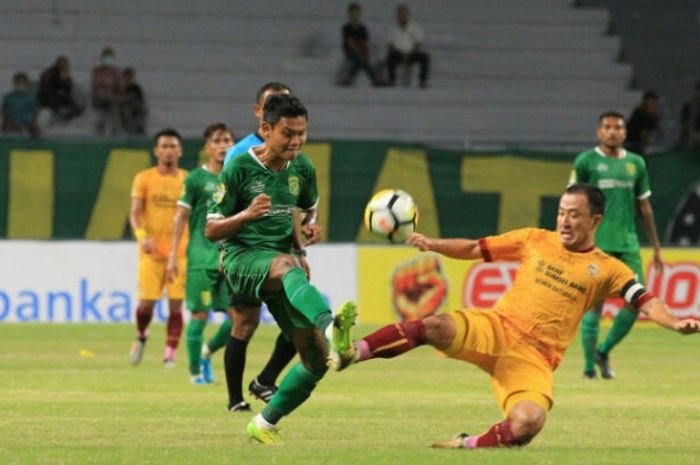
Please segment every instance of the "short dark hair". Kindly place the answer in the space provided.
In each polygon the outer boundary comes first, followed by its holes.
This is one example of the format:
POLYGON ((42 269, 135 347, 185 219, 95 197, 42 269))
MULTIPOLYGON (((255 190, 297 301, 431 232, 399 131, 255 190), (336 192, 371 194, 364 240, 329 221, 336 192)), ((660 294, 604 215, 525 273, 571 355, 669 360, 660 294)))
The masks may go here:
POLYGON ((279 94, 270 96, 266 101, 263 110, 263 121, 273 126, 282 118, 290 118, 302 116, 308 120, 308 112, 305 106, 297 97, 290 94, 279 94))
POLYGON ((587 198, 589 207, 593 215, 598 214, 604 214, 606 200, 603 191, 599 188, 590 184, 580 183, 574 183, 566 188, 565 193, 568 194, 585 194, 587 198))
POLYGON ((285 84, 279 82, 273 81, 267 83, 260 87, 256 94, 255 101, 257 103, 261 103, 260 100, 266 91, 272 90, 277 92, 281 92, 286 91, 290 93, 292 92, 291 88, 285 84))
POLYGON ((203 138, 205 142, 209 140, 209 138, 213 136, 213 134, 220 131, 227 132, 233 137, 234 136, 233 132, 227 124, 220 122, 210 124, 206 127, 203 133, 203 138))
POLYGON ((348 5, 348 7, 347 12, 350 13, 357 10, 361 10, 362 9, 360 5, 358 3, 354 2, 353 2, 348 5))
POLYGON ((615 118, 622 119, 624 122, 625 118, 624 115, 619 112, 613 110, 609 110, 604 112, 599 116, 599 125, 602 123, 605 118, 615 118))
POLYGON ((162 137, 173 137, 177 138, 181 146, 183 141, 181 136, 178 131, 172 128, 164 128, 159 131, 154 135, 153 139, 153 143, 154 147, 158 145, 159 139, 162 137))
POLYGON ((654 91, 652 90, 648 90, 644 92, 643 96, 643 100, 653 99, 654 100, 658 100, 659 98, 658 94, 654 91))
POLYGON ((28 75, 24 72, 17 72, 13 77, 13 83, 16 83, 21 80, 28 82, 29 82, 29 80, 28 75))

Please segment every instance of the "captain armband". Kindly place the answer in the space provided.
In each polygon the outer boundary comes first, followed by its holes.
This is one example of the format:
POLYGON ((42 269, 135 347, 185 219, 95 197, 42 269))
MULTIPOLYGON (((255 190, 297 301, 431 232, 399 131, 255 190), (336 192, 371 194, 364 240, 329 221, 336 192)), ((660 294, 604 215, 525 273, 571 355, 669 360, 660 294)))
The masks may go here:
POLYGON ((636 308, 639 308, 654 297, 642 284, 635 280, 633 278, 624 285, 620 294, 627 303, 636 308))

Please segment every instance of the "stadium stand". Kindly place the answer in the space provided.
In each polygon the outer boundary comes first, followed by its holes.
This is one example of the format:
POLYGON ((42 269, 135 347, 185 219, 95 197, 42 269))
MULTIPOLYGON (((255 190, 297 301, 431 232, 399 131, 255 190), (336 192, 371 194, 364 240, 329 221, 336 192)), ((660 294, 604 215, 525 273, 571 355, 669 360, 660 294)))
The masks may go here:
MULTIPOLYGON (((639 100, 639 92, 626 90, 632 77, 630 65, 616 62, 620 49, 619 38, 606 35, 610 15, 604 8, 577 8, 565 0, 498 1, 435 0, 410 4, 413 17, 423 26, 432 60, 430 88, 371 88, 362 75, 353 88, 337 88, 332 82, 341 60, 340 33, 348 3, 344 0, 309 0, 302 2, 211 0, 197 3, 184 0, 133 2, 70 0, 60 2, 30 0, 21 2, 0 2, 3 26, 0 30, 0 86, 8 85, 15 70, 26 70, 33 78, 60 53, 71 58, 74 80, 87 91, 89 75, 103 46, 115 47, 118 66, 134 66, 148 99, 150 130, 172 124, 188 136, 198 135, 204 122, 226 120, 241 134, 251 130, 251 96, 261 83, 274 79, 288 83, 310 108, 312 138, 387 139, 435 143, 452 147, 535 146, 563 148, 591 142, 591 122, 604 108, 628 109, 639 100)), ((374 58, 384 56, 384 37, 393 21, 395 3, 365 2, 363 17, 370 31, 374 58)), ((66 127, 46 128, 46 135, 75 136, 92 134, 92 117, 89 113, 66 127)))

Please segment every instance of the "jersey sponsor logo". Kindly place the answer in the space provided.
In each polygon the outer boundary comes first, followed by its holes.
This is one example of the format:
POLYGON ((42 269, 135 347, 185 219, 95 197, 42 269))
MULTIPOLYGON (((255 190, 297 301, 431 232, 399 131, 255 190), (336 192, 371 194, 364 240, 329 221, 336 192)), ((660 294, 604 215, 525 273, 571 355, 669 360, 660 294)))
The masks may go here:
POLYGON ((214 192, 216 189, 217 188, 216 183, 212 182, 207 182, 204 187, 205 192, 210 193, 214 192))
POLYGON ((255 181, 248 186, 248 191, 252 193, 257 194, 263 193, 265 188, 265 184, 261 181, 255 181))
POLYGON ((217 205, 221 203, 225 195, 226 191, 226 187, 224 183, 219 183, 217 186, 216 190, 212 196, 212 197, 214 201, 217 205))
POLYGON ((609 169, 608 165, 603 163, 599 163, 596 168, 597 171, 602 172, 606 171, 609 169))
POLYGON ((624 188, 630 189, 634 187, 634 182, 630 181, 611 179, 600 179, 598 182, 598 187, 601 189, 624 188))
POLYGON ((299 188, 299 178, 295 176, 290 176, 288 179, 288 185, 290 193, 295 196, 299 195, 300 186, 299 188))
POLYGON ((637 170, 635 165, 632 163, 626 163, 625 165, 625 169, 628 175, 632 176, 636 175, 637 170))

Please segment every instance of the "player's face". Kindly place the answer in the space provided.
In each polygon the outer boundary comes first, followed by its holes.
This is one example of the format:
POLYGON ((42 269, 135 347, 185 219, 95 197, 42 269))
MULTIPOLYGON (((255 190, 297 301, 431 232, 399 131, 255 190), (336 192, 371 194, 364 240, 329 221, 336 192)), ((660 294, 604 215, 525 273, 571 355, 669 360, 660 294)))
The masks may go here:
POLYGON ((177 137, 169 136, 160 136, 153 150, 159 164, 169 168, 177 166, 178 160, 182 155, 182 147, 177 137))
POLYGON ((257 119, 261 122, 263 115, 263 111, 264 105, 268 97, 275 95, 289 94, 290 93, 288 89, 279 90, 271 89, 267 89, 261 96, 260 100, 254 106, 254 113, 257 119))
POLYGON ((301 115, 297 117, 282 117, 273 127, 264 121, 261 127, 266 146, 275 157, 288 161, 294 159, 298 154, 306 141, 307 135, 307 119, 301 115))
POLYGON ((562 243, 567 250, 578 251, 588 248, 593 245, 595 230, 602 217, 600 214, 593 215, 590 210, 587 196, 582 193, 566 193, 561 197, 559 207, 557 221, 557 229, 562 243))
POLYGON ((607 117, 602 119, 597 130, 597 137, 601 144, 606 147, 612 149, 617 149, 621 147, 627 135, 625 125, 623 119, 614 117, 607 117))
POLYGON ((234 141, 230 132, 221 130, 219 131, 215 131, 207 140, 204 147, 205 151, 210 158, 212 160, 219 163, 223 163, 227 150, 234 145, 234 141))

